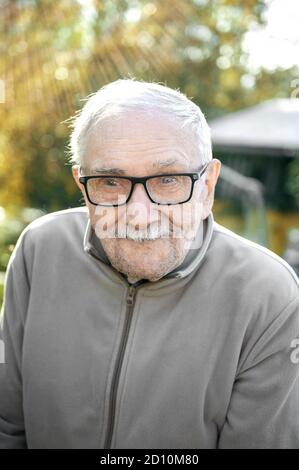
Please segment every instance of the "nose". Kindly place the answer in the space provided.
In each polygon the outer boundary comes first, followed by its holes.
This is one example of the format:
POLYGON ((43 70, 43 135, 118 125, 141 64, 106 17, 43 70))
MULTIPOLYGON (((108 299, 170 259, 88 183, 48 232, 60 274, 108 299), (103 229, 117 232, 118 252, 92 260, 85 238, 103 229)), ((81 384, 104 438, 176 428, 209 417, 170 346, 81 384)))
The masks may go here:
POLYGON ((129 201, 127 205, 127 212, 128 222, 136 227, 137 224, 139 229, 143 229, 147 228, 150 224, 159 221, 159 214, 157 208, 154 203, 151 202, 148 196, 144 187, 141 183, 137 183, 134 188, 133 192, 129 201))

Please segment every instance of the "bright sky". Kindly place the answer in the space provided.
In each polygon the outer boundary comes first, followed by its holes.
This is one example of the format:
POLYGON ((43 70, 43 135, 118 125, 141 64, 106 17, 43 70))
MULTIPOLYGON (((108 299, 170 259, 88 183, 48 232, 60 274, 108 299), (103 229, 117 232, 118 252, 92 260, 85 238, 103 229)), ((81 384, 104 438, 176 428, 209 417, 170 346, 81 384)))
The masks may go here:
POLYGON ((248 31, 244 43, 244 47, 250 54, 249 67, 256 68, 263 66, 269 69, 274 69, 278 66, 285 68, 295 65, 299 65, 299 0, 268 0, 268 9, 265 17, 267 25, 257 30, 248 31))

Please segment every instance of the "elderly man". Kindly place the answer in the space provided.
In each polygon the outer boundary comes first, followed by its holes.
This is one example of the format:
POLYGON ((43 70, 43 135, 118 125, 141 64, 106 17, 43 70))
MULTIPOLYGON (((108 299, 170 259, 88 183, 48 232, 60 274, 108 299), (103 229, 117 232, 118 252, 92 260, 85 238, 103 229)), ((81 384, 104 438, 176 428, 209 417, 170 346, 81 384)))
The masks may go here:
POLYGON ((24 230, 11 257, 7 271, 4 308, 2 314, 2 336, 5 346, 5 362, 1 368, 0 427, 0 448, 96 448, 143 449, 262 448, 299 448, 299 383, 298 379, 299 287, 297 278, 288 264, 271 252, 235 234, 213 221, 212 211, 215 187, 220 170, 220 162, 212 157, 209 129, 201 110, 182 94, 161 85, 120 79, 104 87, 91 97, 75 120, 71 141, 72 168, 74 179, 82 192, 86 206, 52 213, 33 222, 24 230))

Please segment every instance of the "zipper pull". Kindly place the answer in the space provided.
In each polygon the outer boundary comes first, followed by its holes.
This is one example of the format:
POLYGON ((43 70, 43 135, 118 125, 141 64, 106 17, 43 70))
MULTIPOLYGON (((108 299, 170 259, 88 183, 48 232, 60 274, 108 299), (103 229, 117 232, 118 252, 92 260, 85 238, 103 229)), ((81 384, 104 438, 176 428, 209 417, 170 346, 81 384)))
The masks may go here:
POLYGON ((128 292, 127 299, 127 303, 128 305, 132 305, 134 301, 135 293, 136 289, 134 288, 136 287, 130 286, 128 292))

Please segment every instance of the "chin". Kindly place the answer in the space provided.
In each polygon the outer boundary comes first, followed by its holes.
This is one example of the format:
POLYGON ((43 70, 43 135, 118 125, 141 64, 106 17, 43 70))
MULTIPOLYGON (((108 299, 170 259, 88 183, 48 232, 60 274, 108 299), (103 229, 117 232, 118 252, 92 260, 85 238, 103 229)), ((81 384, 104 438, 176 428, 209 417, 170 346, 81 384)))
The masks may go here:
POLYGON ((127 274, 129 282, 133 283, 138 281, 139 280, 144 279, 148 281, 153 282, 160 280, 168 271, 162 272, 164 273, 158 272, 156 272, 145 270, 140 269, 131 274, 127 274))
POLYGON ((177 265, 182 260, 182 251, 168 238, 162 239, 139 241, 124 239, 113 240, 115 242, 106 244, 106 252, 113 266, 119 271, 126 275, 130 279, 145 279, 153 282, 160 279, 177 265))
POLYGON ((159 280, 164 276, 162 275, 149 275, 146 273, 141 273, 140 275, 128 276, 128 280, 130 283, 134 283, 139 281, 139 280, 143 279, 150 282, 154 282, 159 280))
POLYGON ((128 259, 132 258, 132 260, 138 257, 142 260, 155 260, 159 260, 169 257, 169 253, 173 251, 173 247, 169 241, 158 239, 159 240, 154 240, 134 241, 128 240, 120 247, 128 258, 128 259))

